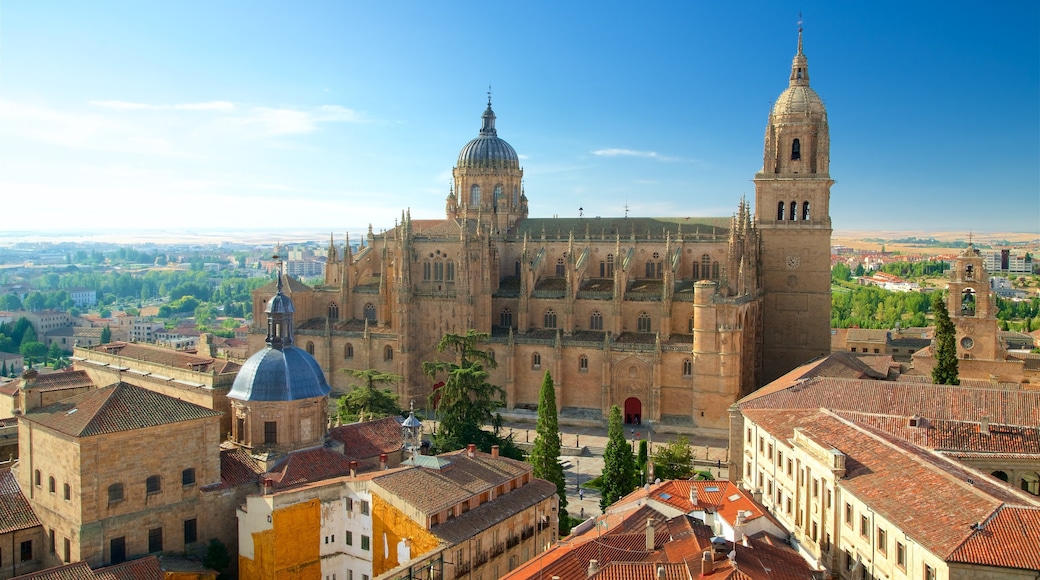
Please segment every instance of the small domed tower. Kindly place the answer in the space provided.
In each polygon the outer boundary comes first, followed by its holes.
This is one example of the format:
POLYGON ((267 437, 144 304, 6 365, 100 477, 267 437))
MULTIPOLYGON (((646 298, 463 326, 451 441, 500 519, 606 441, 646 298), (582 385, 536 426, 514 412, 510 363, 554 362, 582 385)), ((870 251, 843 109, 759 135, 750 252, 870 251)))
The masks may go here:
POLYGON ((482 116, 482 126, 478 136, 463 147, 459 155, 457 165, 453 170, 454 188, 447 201, 447 219, 456 217, 474 219, 479 217, 491 227, 492 233, 505 234, 527 215, 527 205, 521 191, 523 173, 517 153, 509 143, 498 137, 495 125, 496 117, 491 105, 490 92, 487 107, 482 116))
POLYGON ((833 183, 829 174, 829 132, 826 109, 820 97, 809 85, 809 68, 802 46, 802 31, 799 27, 797 52, 792 63, 789 85, 777 99, 770 113, 766 129, 763 168, 755 177, 756 219, 762 242, 761 269, 765 294, 763 350, 763 378, 767 383, 798 365, 830 352, 830 255, 831 221, 829 215, 830 188, 833 183))
POLYGON ((228 395, 233 415, 231 441, 257 454, 266 453, 275 456, 297 449, 316 446, 324 441, 328 419, 328 398, 331 390, 317 361, 308 352, 293 346, 293 317, 295 309, 291 299, 282 292, 282 275, 279 271, 276 295, 269 300, 265 309, 268 325, 267 346, 249 358, 239 372, 228 395))

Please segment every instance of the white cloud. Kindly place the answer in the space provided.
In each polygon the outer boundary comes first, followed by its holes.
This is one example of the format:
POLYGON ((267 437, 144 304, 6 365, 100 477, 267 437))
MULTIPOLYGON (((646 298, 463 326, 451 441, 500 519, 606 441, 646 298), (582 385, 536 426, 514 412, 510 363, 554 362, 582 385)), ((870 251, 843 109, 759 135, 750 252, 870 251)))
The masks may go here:
POLYGON ((89 101, 92 106, 119 111, 150 111, 173 110, 227 112, 234 111, 236 107, 234 103, 227 101, 213 101, 192 103, 170 104, 157 104, 139 103, 115 100, 89 101))
POLYGON ((661 158, 657 152, 651 151, 641 151, 619 148, 608 148, 606 149, 600 149, 592 152, 594 155, 611 157, 620 156, 644 157, 651 158, 661 158))

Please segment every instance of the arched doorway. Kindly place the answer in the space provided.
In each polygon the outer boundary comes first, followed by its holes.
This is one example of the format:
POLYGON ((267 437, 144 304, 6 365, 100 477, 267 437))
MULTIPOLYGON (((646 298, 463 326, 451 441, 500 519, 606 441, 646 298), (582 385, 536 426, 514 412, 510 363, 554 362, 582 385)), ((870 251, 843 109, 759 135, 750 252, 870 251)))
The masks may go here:
POLYGON ((641 424, 641 401, 635 397, 630 397, 625 400, 624 406, 625 424, 641 424))

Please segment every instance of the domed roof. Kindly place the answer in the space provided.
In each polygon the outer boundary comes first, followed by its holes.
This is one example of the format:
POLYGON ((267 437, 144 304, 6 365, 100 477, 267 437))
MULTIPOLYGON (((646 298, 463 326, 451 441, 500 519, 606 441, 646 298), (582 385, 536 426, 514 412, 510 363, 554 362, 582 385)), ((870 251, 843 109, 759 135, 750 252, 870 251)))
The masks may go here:
POLYGON ((822 100, 816 92, 808 86, 802 85, 793 85, 784 90, 775 102, 772 112, 773 116, 798 115, 826 115, 826 110, 822 100))
POLYGON ((281 348, 267 347, 251 356, 244 364, 236 377, 227 398, 245 401, 291 401, 326 396, 331 390, 318 363, 310 354, 303 350, 290 345, 281 348))
POLYGON ((251 356, 243 365, 235 379, 227 398, 245 401, 291 401, 326 396, 332 391, 317 361, 307 352, 293 346, 293 320, 294 306, 292 300, 282 292, 282 275, 279 271, 276 295, 269 300, 265 309, 268 319, 267 347, 251 356))
POLYGON ((460 152, 457 164, 458 167, 485 167, 519 169, 519 158, 512 146, 504 140, 498 137, 495 127, 495 121, 496 117, 491 107, 491 102, 489 97, 488 106, 482 116, 483 123, 478 137, 467 143, 460 152))

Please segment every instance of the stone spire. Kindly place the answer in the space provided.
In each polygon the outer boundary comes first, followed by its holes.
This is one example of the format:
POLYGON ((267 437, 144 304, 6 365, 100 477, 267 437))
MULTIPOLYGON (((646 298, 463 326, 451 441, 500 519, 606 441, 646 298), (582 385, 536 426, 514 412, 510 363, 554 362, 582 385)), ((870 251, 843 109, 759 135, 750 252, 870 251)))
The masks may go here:
POLYGON ((792 70, 790 80, 790 86, 809 86, 809 74, 808 70, 807 59, 803 52, 802 30, 801 21, 799 21, 797 52, 792 63, 792 70))

